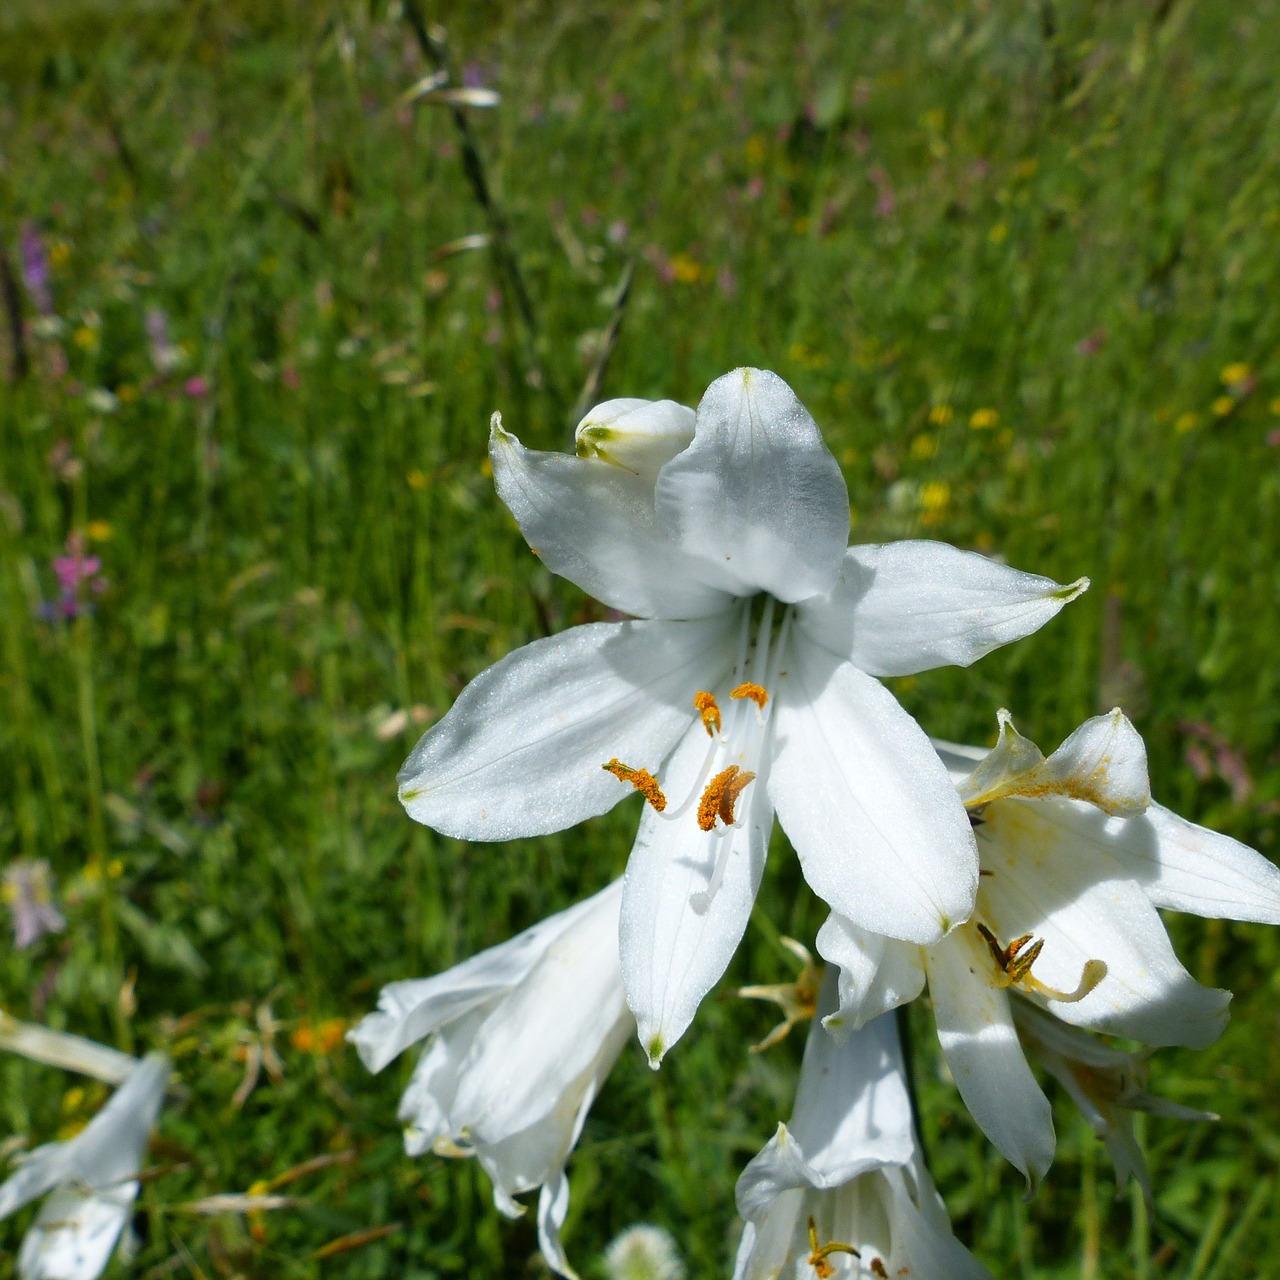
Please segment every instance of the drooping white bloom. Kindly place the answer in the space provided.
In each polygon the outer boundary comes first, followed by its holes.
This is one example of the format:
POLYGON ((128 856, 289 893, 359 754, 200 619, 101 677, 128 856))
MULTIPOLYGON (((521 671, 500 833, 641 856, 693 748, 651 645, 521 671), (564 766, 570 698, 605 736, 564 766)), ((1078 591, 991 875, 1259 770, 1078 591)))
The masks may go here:
POLYGON ((971 912, 978 871, 972 833, 946 773, 919 727, 876 678, 972 662, 995 647, 1035 631, 1080 591, 941 544, 920 541, 845 548, 850 514, 843 479, 812 418, 782 379, 764 370, 740 369, 713 382, 695 413, 671 402, 611 402, 582 423, 578 457, 528 451, 494 419, 490 448, 498 491, 546 566, 637 621, 582 626, 516 651, 472 681, 445 718, 425 735, 400 772, 401 798, 412 817, 459 839, 498 840, 559 830, 613 807, 634 786, 648 798, 626 876, 621 929, 623 976, 642 1042, 655 1067, 726 967, 744 931, 760 879, 775 808, 814 891, 860 927, 927 945, 971 912))
POLYGON ((348 1034, 366 1067, 375 1073, 415 1042, 431 1035, 400 1104, 407 1151, 414 1156, 428 1150, 444 1156, 475 1156, 492 1180, 496 1207, 512 1218, 525 1211, 513 1197, 539 1187, 538 1230, 542 1254, 557 1274, 573 1277, 559 1238, 570 1200, 565 1167, 595 1095, 635 1027, 624 1000, 618 953, 618 916, 623 884, 617 880, 591 898, 432 978, 393 983, 381 990, 378 1008, 348 1034))
POLYGON ((1013 1000, 1014 1022, 1025 1050, 1064 1087, 1097 1135, 1106 1143, 1120 1187, 1131 1177, 1137 1181, 1150 1208, 1153 1197, 1146 1161, 1133 1133, 1132 1112, 1140 1111, 1172 1119, 1216 1121, 1216 1114, 1187 1107, 1147 1093, 1145 1086, 1148 1074, 1147 1055, 1125 1052, 1085 1032, 1054 1019, 1025 1000, 1013 1000))
POLYGON ((45 1145, 26 1155, 17 1171, 0 1187, 0 1219, 52 1190, 23 1241, 17 1261, 21 1280, 93 1280, 103 1271, 126 1223, 140 1186, 137 1177, 148 1138, 162 1103, 169 1074, 169 1062, 165 1056, 153 1053, 138 1063, 103 1108, 79 1134, 69 1140, 45 1145))
POLYGON ((940 744, 977 834, 982 876, 971 921, 932 947, 915 947, 875 936, 833 913, 818 935, 818 950, 841 969, 841 1008, 832 1025, 854 1026, 920 993, 927 976, 944 1055, 967 1107, 992 1142, 1034 1183, 1052 1162, 1055 1141, 1050 1106, 1030 1071, 1013 1024, 1009 992, 1015 989, 1063 1022, 1158 1045, 1204 1046, 1224 1027, 1229 993, 1203 987, 1180 965, 1156 908, 1165 907, 1236 919, 1280 923, 1280 872, 1253 850, 1182 819, 1150 801, 1145 749, 1135 729, 1118 710, 1085 722, 1047 761, 1001 711, 999 742, 991 752, 940 744))
MULTIPOLYGON (((891 1015, 872 1021, 839 1045, 816 1019, 811 1026, 804 1055, 793 1116, 747 1166, 737 1184, 738 1209, 746 1223, 733 1280, 813 1280, 817 1277, 863 1278, 910 1275, 915 1280, 990 1280, 989 1274, 953 1236, 946 1211, 925 1167, 915 1136, 897 1032, 891 1015)), ((835 972, 830 970, 819 1003, 819 1013, 835 1010, 835 972)))

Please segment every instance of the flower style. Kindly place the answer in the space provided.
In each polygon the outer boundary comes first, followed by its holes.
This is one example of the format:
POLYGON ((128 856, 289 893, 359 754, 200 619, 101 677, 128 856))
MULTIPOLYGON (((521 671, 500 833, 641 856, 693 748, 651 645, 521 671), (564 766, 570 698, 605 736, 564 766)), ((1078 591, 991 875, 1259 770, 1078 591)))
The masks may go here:
POLYGON ((970 914, 977 883, 977 855, 964 811, 924 733, 877 679, 973 660, 1038 628, 1088 584, 1065 586, 941 544, 914 541, 846 548, 849 508, 841 472, 808 412, 780 377, 742 368, 713 382, 696 412, 670 402, 613 401, 579 425, 578 457, 528 451, 494 419, 490 447, 498 491, 543 562, 606 604, 639 620, 581 626, 526 646, 477 677, 418 745, 400 773, 400 797, 412 817, 459 839, 500 840, 555 831, 612 808, 633 787, 647 799, 627 871, 621 918, 621 956, 627 997, 652 1066, 687 1028, 700 1001, 722 975, 745 929, 762 871, 775 808, 814 891, 859 927, 929 945, 970 914))
POLYGON ((128 1219, 140 1186, 137 1177, 148 1138, 161 1105, 170 1072, 167 1057, 153 1053, 137 1064, 98 1115, 74 1139, 42 1146, 26 1156, 18 1170, 0 1188, 0 1219, 52 1190, 23 1241, 17 1260, 21 1280, 94 1280, 103 1270, 128 1219))
MULTIPOLYGON (((806 1043, 793 1117, 748 1165, 737 1183, 738 1208, 746 1222, 733 1280, 803 1280, 910 1275, 915 1280, 990 1280, 989 1274, 953 1236, 946 1211, 928 1173, 915 1137, 900 1048, 892 1016, 872 1021, 841 1045, 815 1019, 806 1043)), ((835 971, 829 969, 818 1010, 830 1012, 836 1007, 835 971)))
POLYGON ((1280 871, 1250 848, 1177 817, 1151 801, 1143 739, 1118 709, 1083 724, 1047 759, 1015 729, 1007 712, 999 712, 1000 738, 992 752, 940 744, 977 834, 982 876, 971 921, 934 946, 920 948, 877 937, 833 913, 818 935, 818 950, 841 969, 841 1008, 830 1025, 854 1026, 920 994, 927 976, 943 1053, 968 1110, 993 1143, 1034 1184, 1052 1162, 1055 1143, 1050 1106, 1030 1071, 1015 1030, 1009 995, 1016 990, 1063 1022, 1159 1045, 1205 1046, 1223 1030, 1230 994, 1197 984, 1178 961, 1156 908, 1280 924, 1280 871))
POLYGON ((1154 1201, 1146 1161, 1134 1136, 1131 1112, 1141 1111, 1173 1119, 1217 1121, 1216 1114, 1187 1107, 1146 1093, 1147 1055, 1120 1050, 1078 1029, 1054 1019, 1023 999, 1013 1000, 1014 1022, 1024 1049, 1065 1088, 1097 1135, 1105 1142, 1120 1186, 1131 1176, 1138 1182, 1149 1209, 1154 1201))
POLYGON ((495 1206, 512 1218, 525 1212, 513 1197, 539 1187, 538 1234, 543 1256, 558 1275, 574 1277, 559 1238, 570 1200, 565 1167, 595 1095, 635 1028, 623 996, 618 954, 618 917, 623 885, 617 880, 591 898, 432 978, 394 983, 381 990, 378 1008, 348 1034, 366 1067, 376 1073, 410 1045, 431 1035, 399 1107, 409 1155, 476 1156, 493 1182, 495 1206))

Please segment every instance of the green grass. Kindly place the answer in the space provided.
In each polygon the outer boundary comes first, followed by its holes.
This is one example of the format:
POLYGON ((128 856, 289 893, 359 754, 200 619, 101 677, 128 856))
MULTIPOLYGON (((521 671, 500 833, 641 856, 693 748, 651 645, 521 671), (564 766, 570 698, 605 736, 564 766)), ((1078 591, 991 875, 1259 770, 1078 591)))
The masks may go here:
MULTIPOLYGON (((427 67, 387 4, 15 3, 0 11, 0 241, 16 269, 21 224, 39 228, 60 328, 34 326, 29 377, 0 386, 0 851, 53 863, 70 929, 26 952, 0 951, 0 1005, 126 1047, 165 1046, 190 1096, 164 1111, 144 1193, 138 1274, 233 1277, 541 1275, 531 1226, 499 1220, 474 1168, 402 1156, 393 1113, 408 1063, 370 1080, 347 1048, 316 1054, 291 1044, 300 1027, 361 1016, 383 982, 440 969, 602 885, 625 865, 636 803, 557 838, 468 847, 414 826, 395 802, 394 774, 421 726, 378 737, 393 710, 439 716, 469 678, 518 643, 596 614, 595 604, 536 565, 491 490, 483 455, 492 410, 529 445, 559 448, 626 263, 639 265, 603 394, 696 399, 713 377, 740 363, 775 368, 815 413, 848 476, 858 540, 936 536, 1093 589, 1040 634, 980 663, 893 684, 931 733, 989 742, 1000 705, 1048 749, 1092 712, 1122 702, 1146 736, 1159 799, 1271 852, 1280 793, 1277 578, 1280 400, 1280 124, 1273 91, 1278 5, 793 4, 442 6, 456 67, 473 62, 504 101, 470 117, 537 314, 526 330, 489 252, 435 253, 484 229, 445 109, 396 103, 427 67), (73 625, 38 619, 67 533, 92 526, 110 589, 73 625), (301 1202, 260 1224, 182 1214, 184 1201, 257 1184, 324 1153, 344 1159, 288 1185, 301 1202), (1254 784, 1243 800, 1186 762, 1201 721, 1246 762, 1254 784), (286 1072, 232 1102, 269 1006, 286 1072), (144 317, 160 309, 185 359, 167 378, 152 367, 144 317), (333 1238, 392 1222, 399 1231, 321 1263, 308 1256, 333 1238), (1251 373, 1230 391, 1221 371, 1241 362, 1251 373)), ((1237 992, 1233 1025, 1210 1051, 1156 1056, 1154 1089, 1224 1116, 1220 1126, 1146 1125, 1158 1213, 1115 1191, 1105 1153, 1064 1105, 1057 1166, 1031 1203, 940 1078, 927 1010, 914 1017, 929 1152, 959 1233, 998 1276, 1241 1278, 1280 1272, 1278 946, 1264 929, 1178 919, 1171 928, 1189 969, 1237 992)), ((736 1172, 788 1112, 799 1043, 749 1059, 770 1011, 712 998, 657 1077, 629 1049, 594 1111, 575 1164, 569 1251, 589 1276, 609 1235, 641 1218, 672 1227, 696 1277, 726 1273, 736 1172)), ((811 938, 821 916, 780 839, 732 981, 778 981, 792 972, 775 934, 811 938)), ((102 1094, 52 1070, 0 1061, 0 1130, 43 1140, 92 1112, 102 1094)), ((0 1225, 0 1260, 17 1246, 27 1215, 0 1225)))

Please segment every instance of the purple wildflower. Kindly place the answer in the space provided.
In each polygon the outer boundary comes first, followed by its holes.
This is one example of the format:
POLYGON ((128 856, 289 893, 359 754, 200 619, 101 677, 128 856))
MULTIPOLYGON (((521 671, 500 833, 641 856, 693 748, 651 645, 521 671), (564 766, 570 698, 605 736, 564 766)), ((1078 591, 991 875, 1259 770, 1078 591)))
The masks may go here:
POLYGON ((55 313, 50 289, 48 263, 38 231, 34 223, 27 219, 22 224, 20 231, 20 240, 23 280, 35 306, 41 315, 49 316, 55 313))
POLYGON ((145 317, 145 327, 152 361, 157 373, 163 376, 171 372, 181 361, 181 353, 170 337, 167 314, 157 306, 147 310, 145 317))
POLYGON ((58 599, 41 602, 37 615, 46 621, 70 620, 93 610, 92 602, 86 597, 90 594, 100 594, 108 585, 106 579, 100 576, 102 563, 99 557, 85 554, 84 536, 74 530, 67 538, 66 555, 54 557, 52 566, 59 583, 58 599))
POLYGON ((13 923, 15 948, 21 950, 31 946, 44 935, 62 932, 66 927, 66 921, 53 903, 53 879, 48 862, 44 860, 17 860, 4 871, 3 896, 10 909, 13 923))

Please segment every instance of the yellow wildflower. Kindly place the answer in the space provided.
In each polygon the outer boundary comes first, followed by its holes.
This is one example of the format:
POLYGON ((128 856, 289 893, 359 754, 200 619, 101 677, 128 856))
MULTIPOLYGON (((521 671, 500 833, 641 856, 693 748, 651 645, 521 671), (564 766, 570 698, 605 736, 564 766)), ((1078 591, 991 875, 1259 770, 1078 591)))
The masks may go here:
POLYGON ((920 505, 923 510, 930 513, 938 513, 946 508, 950 500, 951 493, 949 485, 942 481, 935 481, 924 484, 920 490, 919 501, 920 505))
POLYGON ((969 422, 971 429, 980 430, 992 428, 1000 421, 999 411, 993 408, 980 408, 971 414, 969 422))
POLYGON ((703 277, 704 272, 702 266, 689 255, 681 253, 671 257, 670 265, 676 281, 682 283, 695 283, 703 277))

